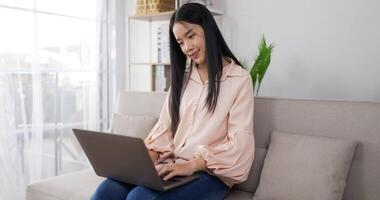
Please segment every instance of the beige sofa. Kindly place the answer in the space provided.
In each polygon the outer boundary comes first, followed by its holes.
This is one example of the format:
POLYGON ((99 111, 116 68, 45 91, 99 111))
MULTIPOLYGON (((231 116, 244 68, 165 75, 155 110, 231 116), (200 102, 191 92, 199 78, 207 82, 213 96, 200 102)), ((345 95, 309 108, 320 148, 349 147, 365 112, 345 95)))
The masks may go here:
MULTIPOLYGON (((274 130, 278 130, 295 133, 343 138, 356 139, 358 143, 348 175, 343 198, 345 200, 374 200, 380 198, 380 178, 380 103, 359 102, 343 101, 288 99, 257 97, 255 101, 254 120, 254 131, 256 143, 255 161, 247 181, 234 187, 226 199, 252 199, 254 195, 260 180, 260 176, 270 139, 270 133, 274 130)), ((27 187, 26 200, 73 200, 88 199, 103 178, 97 177, 92 170, 79 172, 55 177, 32 184, 27 187)), ((117 113, 139 115, 158 116, 166 93, 122 92, 119 96, 117 113)))

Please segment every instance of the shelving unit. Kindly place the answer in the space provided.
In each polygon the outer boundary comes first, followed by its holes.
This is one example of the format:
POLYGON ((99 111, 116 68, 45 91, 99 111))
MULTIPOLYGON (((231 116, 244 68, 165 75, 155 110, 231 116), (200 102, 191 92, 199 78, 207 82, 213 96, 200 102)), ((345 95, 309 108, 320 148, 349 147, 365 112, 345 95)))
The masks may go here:
MULTIPOLYGON (((169 12, 164 12, 156 14, 150 15, 138 15, 130 16, 131 19, 146 20, 170 20, 170 18, 174 12, 175 11, 167 11, 169 12)), ((213 16, 221 16, 225 13, 222 12, 211 8, 210 10, 213 16)))
MULTIPOLYGON (((134 15, 128 17, 128 70, 127 68, 129 90, 134 91, 168 91, 170 84, 170 78, 171 72, 169 54, 169 46, 168 27, 170 18, 175 11, 171 11, 148 15, 134 15), (162 36, 163 40, 157 43, 156 36, 157 26, 167 27, 161 30, 163 34, 168 33, 162 36), (161 44, 161 52, 158 54, 158 44, 161 44), (158 59, 161 55, 162 59, 158 59)), ((220 17, 224 13, 217 10, 211 9, 210 10, 214 17, 220 17)))

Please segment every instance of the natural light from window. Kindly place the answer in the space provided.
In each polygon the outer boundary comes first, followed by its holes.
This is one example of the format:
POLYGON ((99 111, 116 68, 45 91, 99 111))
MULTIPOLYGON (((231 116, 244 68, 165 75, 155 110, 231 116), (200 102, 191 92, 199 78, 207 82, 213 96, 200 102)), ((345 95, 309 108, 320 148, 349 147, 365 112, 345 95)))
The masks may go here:
MULTIPOLYGON (((104 99, 102 94, 107 92, 103 84, 107 84, 107 53, 104 26, 106 22, 102 16, 106 16, 104 0, 0 0, 0 84, 1 88, 0 97, 4 99, 3 103, 0 107, 0 111, 4 110, 5 114, 0 116, 0 122, 4 122, 5 127, 0 126, 0 135, 8 134, 6 138, 0 136, 0 144, 9 144, 0 148, 0 156, 7 151, 15 153, 0 159, 0 170, 12 170, 18 181, 26 183, 38 179, 66 173, 89 167, 88 163, 72 133, 72 127, 99 130, 107 128, 108 121, 104 120, 108 110, 104 106, 104 99), (16 172, 19 167, 21 174, 16 172), (38 160, 40 155, 42 159, 38 160)), ((12 172, 5 171, 10 177, 12 172)))

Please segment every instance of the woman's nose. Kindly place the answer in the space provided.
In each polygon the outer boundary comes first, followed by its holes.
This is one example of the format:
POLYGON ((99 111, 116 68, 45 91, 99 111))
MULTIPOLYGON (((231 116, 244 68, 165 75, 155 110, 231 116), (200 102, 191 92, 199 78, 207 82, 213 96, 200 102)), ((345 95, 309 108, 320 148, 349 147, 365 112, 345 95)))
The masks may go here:
POLYGON ((185 44, 184 48, 186 53, 188 53, 192 50, 192 46, 190 44, 186 43, 185 44))

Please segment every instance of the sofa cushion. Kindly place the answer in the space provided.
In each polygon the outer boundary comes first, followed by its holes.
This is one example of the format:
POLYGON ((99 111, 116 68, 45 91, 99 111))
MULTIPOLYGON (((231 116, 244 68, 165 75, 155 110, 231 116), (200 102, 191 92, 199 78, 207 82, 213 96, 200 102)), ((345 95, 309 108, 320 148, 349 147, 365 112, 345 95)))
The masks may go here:
POLYGON ((111 132, 115 134, 125 135, 134 137, 138 137, 144 139, 153 127, 157 121, 158 119, 157 117, 141 115, 120 114, 114 113, 113 116, 111 124, 111 132))
POLYGON ((225 200, 252 200, 253 196, 254 195, 248 192, 242 191, 236 189, 232 189, 229 193, 225 198, 225 200))
POLYGON ((79 200, 90 199, 90 197, 104 178, 98 177, 91 168, 90 170, 86 170, 56 177, 46 179, 28 186, 26 192, 26 200, 63 200, 61 199, 70 200, 79 200))
POLYGON ((261 172, 263 164, 266 154, 267 150, 266 148, 262 148, 256 147, 255 150, 254 162, 253 163, 248 177, 246 181, 242 183, 238 184, 234 186, 234 189, 236 189, 252 193, 253 194, 254 194, 259 183, 260 177, 261 172))
POLYGON ((342 199, 348 173, 357 142, 352 140, 317 136, 300 135, 274 131, 271 135, 269 148, 264 163, 258 188, 255 194, 254 200, 280 199, 283 200, 315 200, 319 199, 330 200, 338 200, 342 199))

